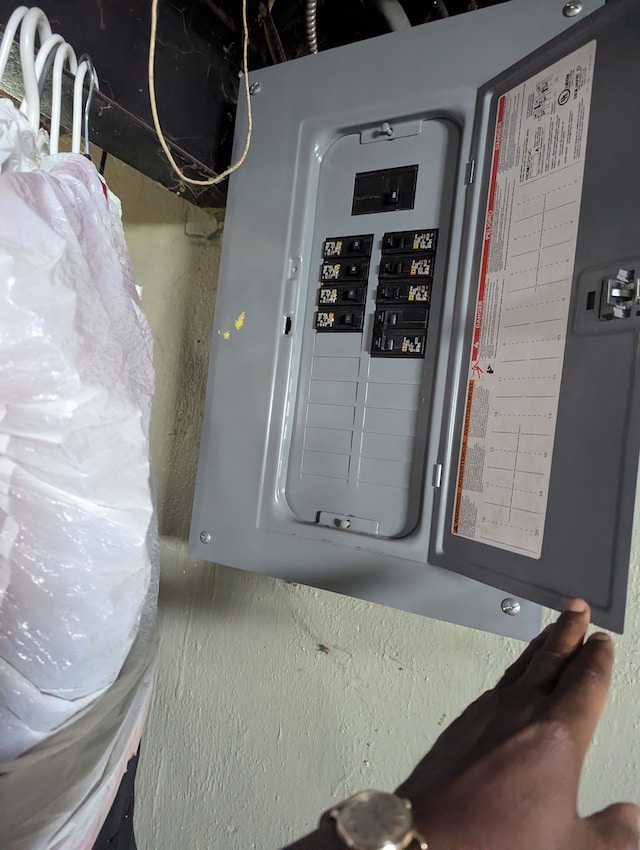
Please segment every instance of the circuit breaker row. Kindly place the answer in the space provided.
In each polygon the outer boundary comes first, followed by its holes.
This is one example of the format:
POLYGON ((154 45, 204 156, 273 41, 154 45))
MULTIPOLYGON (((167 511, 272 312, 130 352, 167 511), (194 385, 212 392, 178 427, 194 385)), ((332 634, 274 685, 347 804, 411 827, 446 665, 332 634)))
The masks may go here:
POLYGON ((341 237, 326 239, 323 244, 323 259, 320 275, 320 286, 318 294, 318 309, 315 320, 315 328, 319 331, 344 331, 361 332, 363 328, 371 254, 373 243, 373 234, 368 235, 341 237))
MULTIPOLYGON (((430 229, 418 231, 405 231, 385 233, 382 239, 382 250, 376 295, 376 307, 370 354, 376 357, 424 357, 429 314, 429 308, 438 230, 430 229)), ((315 329, 321 332, 363 332, 370 264, 374 235, 363 235, 331 238, 324 241, 315 329)))

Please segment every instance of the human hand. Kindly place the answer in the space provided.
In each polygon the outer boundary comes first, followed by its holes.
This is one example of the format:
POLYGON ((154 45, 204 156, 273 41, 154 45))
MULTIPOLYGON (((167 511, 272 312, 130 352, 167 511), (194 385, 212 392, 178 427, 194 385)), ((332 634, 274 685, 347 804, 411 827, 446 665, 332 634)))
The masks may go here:
POLYGON ((396 793, 413 801, 415 822, 431 850, 637 850, 640 833, 640 808, 631 804, 617 804, 585 819, 577 815, 578 787, 585 757, 606 701, 613 664, 613 643, 606 634, 597 633, 584 642, 591 611, 583 600, 573 600, 558 620, 530 644, 493 689, 480 696, 444 733, 396 793))

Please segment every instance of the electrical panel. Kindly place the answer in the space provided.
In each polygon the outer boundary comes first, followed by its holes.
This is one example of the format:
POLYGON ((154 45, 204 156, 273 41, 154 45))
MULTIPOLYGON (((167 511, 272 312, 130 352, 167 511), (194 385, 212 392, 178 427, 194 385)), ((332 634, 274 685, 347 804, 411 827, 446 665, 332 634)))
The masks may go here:
MULTIPOLYGON (((558 607, 571 595, 586 596, 600 625, 622 629, 640 438, 640 382, 636 355, 640 333, 640 214, 633 200, 640 190, 635 144, 640 92, 627 84, 639 75, 633 34, 640 31, 640 8, 631 0, 608 4, 587 0, 572 17, 557 0, 537 1, 534 22, 528 0, 516 1, 255 72, 253 143, 245 165, 231 178, 190 548, 195 556, 269 574, 482 629, 527 639, 536 631, 542 604, 558 607)), ((237 146, 245 136, 246 115, 240 107, 237 146)))

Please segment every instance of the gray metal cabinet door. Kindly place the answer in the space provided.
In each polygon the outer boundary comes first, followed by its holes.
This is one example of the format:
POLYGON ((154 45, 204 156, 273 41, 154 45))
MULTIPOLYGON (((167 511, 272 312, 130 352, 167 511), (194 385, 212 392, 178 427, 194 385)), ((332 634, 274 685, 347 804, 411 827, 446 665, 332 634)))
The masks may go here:
POLYGON ((623 627, 640 437, 640 383, 639 379, 640 171, 636 165, 640 135, 640 62, 637 51, 640 5, 632 0, 610 3, 485 86, 480 93, 476 150, 479 177, 468 210, 477 204, 477 228, 468 233, 468 266, 476 295, 459 307, 458 339, 465 342, 451 357, 450 430, 441 437, 443 480, 431 538, 429 561, 553 608, 572 595, 587 597, 598 624, 620 631, 623 627))

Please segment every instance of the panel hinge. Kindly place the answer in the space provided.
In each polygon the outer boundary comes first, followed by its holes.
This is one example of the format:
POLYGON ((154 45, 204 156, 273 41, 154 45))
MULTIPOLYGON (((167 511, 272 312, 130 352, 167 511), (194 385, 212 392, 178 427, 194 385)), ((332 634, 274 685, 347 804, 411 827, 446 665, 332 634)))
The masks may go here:
POLYGON ((473 183, 475 174, 475 160, 471 159, 466 165, 465 174, 465 184, 469 185, 473 183))
POLYGON ((441 463, 435 463, 433 469, 432 487, 437 488, 441 487, 442 473, 443 468, 441 463))
POLYGON ((635 270, 619 269, 617 277, 603 281, 599 317, 602 321, 614 318, 627 318, 631 316, 633 308, 640 306, 640 277, 636 277, 635 270))

